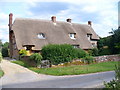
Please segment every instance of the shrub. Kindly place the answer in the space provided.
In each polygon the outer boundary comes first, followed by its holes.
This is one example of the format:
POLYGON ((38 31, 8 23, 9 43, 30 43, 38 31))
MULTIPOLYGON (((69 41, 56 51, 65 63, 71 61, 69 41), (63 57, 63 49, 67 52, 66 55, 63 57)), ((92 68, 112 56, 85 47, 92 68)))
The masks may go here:
POLYGON ((98 52, 98 48, 94 48, 88 51, 89 55, 94 56, 98 56, 99 55, 98 52))
POLYGON ((107 82, 109 83, 104 82, 105 87, 112 90, 120 90, 120 62, 118 60, 118 65, 114 66, 116 67, 115 70, 115 79, 111 80, 113 81, 107 82))
POLYGON ((19 52, 20 55, 22 56, 26 56, 27 55, 27 51, 25 49, 21 49, 19 52))
POLYGON ((79 59, 85 57, 87 54, 85 51, 80 48, 75 48, 75 52, 73 53, 75 53, 75 57, 79 59))
POLYGON ((42 57, 39 53, 35 53, 31 55, 30 58, 30 59, 35 61, 37 65, 37 66, 41 64, 41 61, 42 57))
POLYGON ((103 49, 99 49, 99 55, 110 55, 111 53, 109 48, 101 48, 103 49))
POLYGON ((5 42, 2 46, 1 52, 3 57, 8 57, 9 56, 8 52, 8 48, 9 44, 8 42, 5 42))
POLYGON ((0 51, 0 63, 2 60, 2 55, 0 51))
POLYGON ((3 58, 4 57, 8 57, 9 56, 8 53, 8 47, 2 47, 2 51, 1 49, 2 53, 3 58))
POLYGON ((51 63, 56 65, 60 63, 68 62, 72 60, 76 57, 75 52, 75 50, 71 45, 67 44, 63 44, 59 45, 55 44, 49 44, 51 45, 44 46, 41 51, 42 53, 43 59, 50 60, 51 63))
POLYGON ((83 58, 83 61, 88 64, 92 63, 93 61, 93 57, 88 55, 87 56, 83 58))

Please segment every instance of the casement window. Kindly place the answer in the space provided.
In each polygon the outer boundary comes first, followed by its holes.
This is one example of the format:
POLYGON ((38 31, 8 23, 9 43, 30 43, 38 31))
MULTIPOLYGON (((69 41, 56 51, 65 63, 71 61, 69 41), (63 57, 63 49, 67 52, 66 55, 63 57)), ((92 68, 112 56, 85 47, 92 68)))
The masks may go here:
POLYGON ((79 45, 72 45, 74 49, 75 48, 79 48, 79 45))
POLYGON ((40 39, 45 39, 45 34, 44 33, 40 33, 36 36, 40 39))
POLYGON ((70 33, 69 36, 71 39, 76 39, 76 33, 70 33))

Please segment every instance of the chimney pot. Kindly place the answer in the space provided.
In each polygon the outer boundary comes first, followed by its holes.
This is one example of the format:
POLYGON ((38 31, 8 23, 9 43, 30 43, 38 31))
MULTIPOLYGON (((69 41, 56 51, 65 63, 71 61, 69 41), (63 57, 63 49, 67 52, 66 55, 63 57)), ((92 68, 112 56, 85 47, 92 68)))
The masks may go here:
POLYGON ((56 16, 52 16, 51 19, 55 24, 56 22, 56 16))
POLYGON ((73 20, 69 18, 65 20, 68 22, 71 23, 71 20, 73 20))
POLYGON ((92 26, 92 22, 90 21, 88 21, 88 25, 92 26))
POLYGON ((9 15, 9 24, 10 28, 12 24, 12 19, 13 15, 11 12, 9 15))

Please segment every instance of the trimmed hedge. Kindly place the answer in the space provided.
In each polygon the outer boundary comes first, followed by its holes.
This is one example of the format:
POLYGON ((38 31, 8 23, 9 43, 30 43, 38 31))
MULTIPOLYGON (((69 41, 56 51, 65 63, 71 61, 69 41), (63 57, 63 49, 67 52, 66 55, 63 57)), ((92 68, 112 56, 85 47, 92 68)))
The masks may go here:
POLYGON ((73 60, 74 59, 81 58, 85 56, 86 56, 85 50, 84 52, 82 49, 78 49, 72 48, 74 47, 68 44, 60 44, 62 45, 54 44, 49 44, 51 45, 44 46, 41 51, 43 58, 43 59, 48 60, 50 60, 51 63, 56 65, 62 63, 69 62, 73 60))

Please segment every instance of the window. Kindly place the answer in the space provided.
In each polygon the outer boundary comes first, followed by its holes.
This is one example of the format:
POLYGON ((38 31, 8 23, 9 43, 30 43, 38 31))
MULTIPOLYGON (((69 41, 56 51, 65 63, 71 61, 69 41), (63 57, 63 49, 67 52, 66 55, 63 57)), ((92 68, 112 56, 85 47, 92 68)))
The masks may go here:
POLYGON ((40 33, 37 35, 39 39, 45 39, 45 34, 44 33, 40 33))
POLYGON ((87 34, 87 37, 89 41, 91 38, 91 34, 87 34))
POLYGON ((71 39, 76 39, 76 33, 70 33, 69 35, 71 39))
POLYGON ((96 47, 95 43, 92 43, 92 47, 96 47))
POLYGON ((71 45, 75 48, 79 48, 79 45, 71 45))

